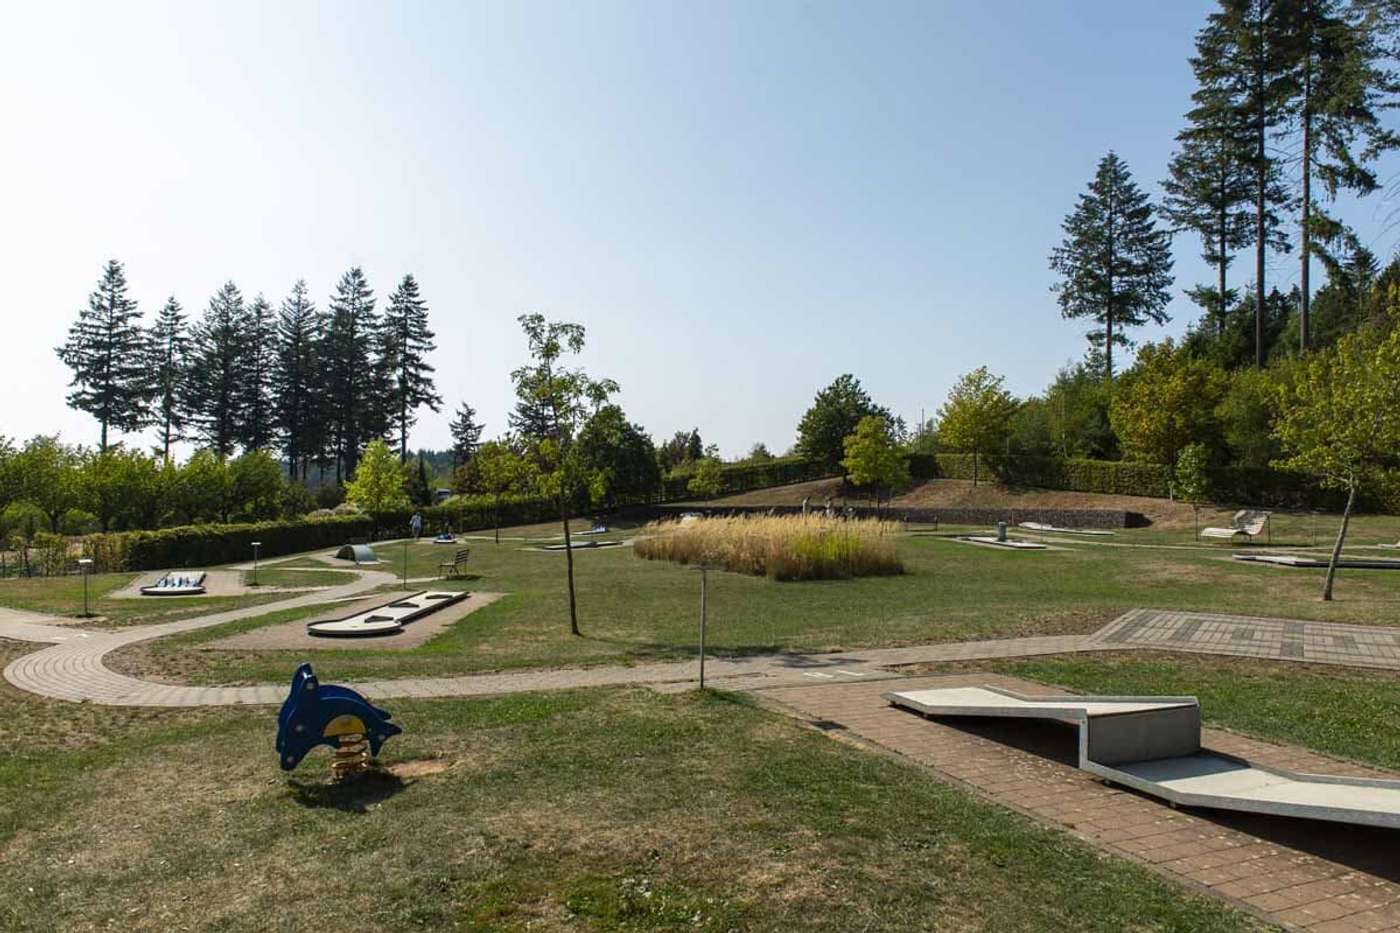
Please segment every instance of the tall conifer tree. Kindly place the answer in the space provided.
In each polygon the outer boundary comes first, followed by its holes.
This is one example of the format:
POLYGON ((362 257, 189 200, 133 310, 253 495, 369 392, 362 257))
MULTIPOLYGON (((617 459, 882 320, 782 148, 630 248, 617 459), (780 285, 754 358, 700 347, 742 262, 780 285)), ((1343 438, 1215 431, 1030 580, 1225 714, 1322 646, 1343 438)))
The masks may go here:
MULTIPOLYGON (((1233 123, 1230 135, 1246 141, 1239 156, 1252 178, 1255 263, 1254 308, 1265 308, 1268 249, 1287 249, 1279 211, 1287 205, 1279 184, 1281 160, 1276 144, 1286 122, 1290 102, 1296 95, 1294 76, 1296 10, 1298 0, 1220 0, 1220 9, 1211 14, 1196 39, 1197 57, 1192 61, 1201 94, 1208 94, 1233 123)), ((1255 314, 1255 364, 1264 366, 1266 345, 1263 313, 1255 314)))
POLYGON ((1345 242, 1355 247, 1355 237, 1315 201, 1312 186, 1315 177, 1330 202, 1342 188, 1363 197, 1380 186, 1372 165, 1376 157, 1399 143, 1396 134, 1381 125, 1380 112, 1393 106, 1397 88, 1395 75, 1383 65, 1385 54, 1378 31, 1384 27, 1380 9, 1364 3, 1350 8, 1335 0, 1298 0, 1293 31, 1296 104, 1294 115, 1298 134, 1300 227, 1300 293, 1299 324, 1300 350, 1307 351, 1310 345, 1310 265, 1315 251, 1329 269, 1342 263, 1333 244, 1345 242))
POLYGON ((280 305, 277 322, 276 356, 272 379, 274 418, 287 462, 289 475, 305 479, 308 461, 317 454, 323 443, 320 413, 319 358, 318 351, 325 322, 311 301, 305 282, 299 279, 280 305))
POLYGON ((416 279, 411 274, 405 276, 389 299, 382 323, 384 362, 392 377, 392 409, 390 413, 390 425, 398 435, 401 463, 407 460, 407 433, 416 420, 416 409, 425 406, 434 412, 441 411, 442 399, 436 390, 433 374, 434 369, 426 357, 435 350, 434 335, 428 325, 428 307, 421 297, 416 279))
POLYGON ((183 439, 183 430, 186 422, 184 405, 185 383, 188 372, 189 337, 186 318, 178 301, 172 295, 161 309, 149 332, 149 358, 148 368, 155 381, 154 418, 160 437, 159 451, 163 459, 170 460, 172 444, 183 439))
POLYGON ((327 402, 329 406, 327 422, 333 437, 338 483, 352 474, 365 443, 379 434, 383 408, 383 396, 376 398, 375 350, 380 338, 373 293, 360 267, 353 267, 340 278, 330 302, 330 313, 322 355, 322 369, 327 402))
POLYGON ((140 325, 140 314, 136 301, 130 298, 122 264, 114 259, 108 262, 86 308, 81 311, 64 344, 55 350, 59 357, 73 372, 67 401, 70 406, 91 414, 100 424, 99 450, 108 448, 110 431, 136 431, 148 423, 153 384, 149 373, 147 343, 140 325))
POLYGON ((185 408, 196 437, 218 456, 227 457, 234 453, 243 419, 241 408, 247 361, 244 328, 246 316, 243 298, 237 286, 230 280, 212 297, 201 320, 193 326, 191 334, 191 365, 185 385, 185 408))
POLYGON ((1113 379, 1113 347, 1129 345, 1125 328, 1169 321, 1166 311, 1173 279, 1169 232, 1156 226, 1155 211, 1146 194, 1137 187, 1123 161, 1111 150, 1100 162, 1088 189, 1064 221, 1065 242, 1051 253, 1050 265, 1063 279, 1054 286, 1064 318, 1090 318, 1103 328, 1088 335, 1092 345, 1105 351, 1105 378, 1113 379))
POLYGON ((476 421, 476 410, 466 402, 461 402, 450 425, 450 429, 453 440, 452 455, 454 468, 459 467, 471 460, 477 449, 484 426, 476 421))
POLYGON ((247 304, 242 328, 244 357, 243 368, 244 377, 240 385, 238 408, 238 441, 246 451, 263 450, 272 445, 274 426, 273 381, 276 364, 276 324, 271 306, 260 293, 253 301, 247 304))

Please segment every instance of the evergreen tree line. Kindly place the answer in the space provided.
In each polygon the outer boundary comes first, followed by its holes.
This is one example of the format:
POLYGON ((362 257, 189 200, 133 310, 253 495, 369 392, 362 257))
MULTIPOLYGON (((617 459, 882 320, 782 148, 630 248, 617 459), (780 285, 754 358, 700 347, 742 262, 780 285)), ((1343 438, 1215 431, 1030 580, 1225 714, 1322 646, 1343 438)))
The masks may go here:
POLYGON ((169 460, 172 444, 188 440, 224 459, 239 451, 276 450, 290 476, 306 481, 310 471, 333 472, 337 484, 352 475, 366 445, 376 438, 390 438, 402 461, 408 457, 408 436, 420 409, 441 410, 429 356, 436 348, 426 306, 415 277, 405 274, 381 311, 363 271, 355 266, 340 277, 324 311, 316 306, 304 281, 298 281, 276 308, 260 294, 248 300, 233 281, 221 286, 193 322, 172 296, 146 325, 135 300, 129 296, 123 264, 111 259, 57 354, 73 370, 68 404, 99 420, 99 451, 107 451, 114 433, 157 428, 157 454, 169 460))
POLYGON ((1271 357, 1303 355, 1372 320, 1363 308, 1379 274, 1378 263, 1336 207, 1341 193, 1363 198, 1383 186, 1376 167, 1381 156, 1400 145, 1400 139, 1382 119, 1396 105, 1400 84, 1393 67, 1400 42, 1400 5, 1391 0, 1221 0, 1197 35, 1191 66, 1197 84, 1163 184, 1164 200, 1154 206, 1115 152, 1104 156, 1085 194, 1064 222, 1064 242, 1051 253, 1050 266, 1059 278, 1053 287, 1064 318, 1093 320, 1090 343, 1105 380, 1113 380, 1114 348, 1130 347, 1129 328, 1164 322, 1173 284, 1170 239, 1175 232, 1197 235, 1203 259, 1214 269, 1213 281, 1194 285, 1186 294, 1201 308, 1201 318, 1192 328, 1192 346, 1227 367, 1266 365, 1271 357), (1296 284, 1283 290, 1269 280, 1270 260, 1290 253, 1299 264, 1296 284), (1233 263, 1248 254, 1252 276, 1243 288, 1231 279, 1233 263), (1327 286, 1315 297, 1311 271, 1314 259, 1326 270, 1327 286))

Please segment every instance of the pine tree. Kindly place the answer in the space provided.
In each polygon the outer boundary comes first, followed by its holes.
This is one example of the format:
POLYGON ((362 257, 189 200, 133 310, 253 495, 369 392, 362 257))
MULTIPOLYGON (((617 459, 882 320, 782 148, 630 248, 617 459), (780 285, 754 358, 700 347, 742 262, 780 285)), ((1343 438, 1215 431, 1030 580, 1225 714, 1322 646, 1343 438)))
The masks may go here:
POLYGON ((407 460, 407 433, 416 421, 416 409, 425 406, 435 413, 441 410, 442 399, 436 390, 432 374, 435 370, 427 361, 427 355, 435 350, 434 335, 428 326, 428 308, 420 295, 417 282, 411 274, 405 276, 391 296, 383 318, 383 356, 392 375, 392 408, 389 425, 398 432, 401 463, 407 460))
POLYGON ((1160 324, 1170 320, 1165 311, 1170 295, 1172 261, 1169 232, 1156 228, 1153 205, 1133 181, 1125 163, 1111 151, 1100 162, 1092 182, 1074 210, 1064 221, 1065 241, 1051 254, 1050 267, 1064 278, 1054 287, 1064 318, 1090 317, 1103 328, 1088 335, 1092 344, 1104 350, 1106 379, 1113 379, 1113 347, 1130 345, 1124 330, 1151 322, 1160 324))
POLYGON ((155 379, 155 420, 160 433, 160 455, 165 460, 170 460, 172 444, 184 439, 182 432, 186 421, 183 400, 188 369, 189 339, 186 318, 178 301, 172 295, 161 309, 149 332, 150 358, 147 369, 155 379))
POLYGON ((189 377, 185 383, 185 410, 198 439, 219 457, 230 457, 238 441, 242 415, 240 405, 246 373, 245 335, 243 329, 246 317, 243 298, 237 286, 230 280, 211 298, 202 319, 192 327, 189 377))
POLYGON ((1227 283, 1227 272, 1235 252, 1251 244, 1254 231, 1250 218, 1251 176, 1244 157, 1248 141, 1239 130, 1238 121, 1218 92, 1205 87, 1192 96, 1195 105, 1188 115, 1189 126, 1176 137, 1182 145, 1169 164, 1169 177, 1164 183, 1163 213, 1176 230, 1190 230, 1200 235, 1203 260, 1217 269, 1216 287, 1199 286, 1188 293, 1202 308, 1214 328, 1219 330, 1234 295, 1227 283))
POLYGON ((450 425, 453 442, 452 453, 454 470, 470 461, 476 452, 484 426, 475 420, 476 411, 467 403, 462 401, 450 425))
POLYGON ((289 475, 305 479, 307 462, 319 452, 324 434, 319 416, 320 400, 318 351, 325 323, 309 296, 305 282, 298 279, 289 295, 280 305, 277 322, 276 355, 272 377, 273 416, 286 458, 289 475))
MULTIPOLYGON (((1220 10, 1211 14, 1196 39, 1197 56, 1192 63, 1201 93, 1209 95, 1231 121, 1230 136, 1248 140, 1239 157, 1252 176, 1254 228, 1252 240, 1255 251, 1254 308, 1263 309, 1266 298, 1266 261, 1269 248, 1288 249, 1279 211, 1287 205, 1279 183, 1281 164, 1275 144, 1285 124, 1289 103, 1296 95, 1292 63, 1295 57, 1294 33, 1296 0, 1220 0, 1220 10)), ((1258 367, 1265 364, 1264 320, 1261 314, 1255 324, 1255 356, 1258 367)))
POLYGON ((108 262, 96 288, 89 297, 88 307, 80 312, 63 346, 56 349, 58 356, 73 372, 67 404, 96 417, 100 425, 100 451, 107 450, 110 431, 135 431, 147 424, 154 387, 148 368, 148 344, 139 324, 140 314, 136 301, 128 297, 123 265, 114 259, 108 262))
POLYGON ((381 433, 383 395, 378 392, 375 351, 380 335, 373 294, 361 269, 355 266, 343 275, 330 302, 330 315, 322 354, 325 395, 328 405, 327 420, 335 453, 337 482, 353 474, 364 444, 381 433))
POLYGON ((244 321, 241 328, 243 335, 243 379, 239 387, 237 439, 245 451, 265 450, 272 444, 274 424, 273 380, 276 364, 276 326, 271 306, 260 293, 253 301, 246 305, 244 321))
POLYGON ((1389 99, 1397 90, 1395 75, 1380 64, 1386 55, 1376 30, 1384 27, 1373 9, 1348 10, 1336 0, 1298 0, 1293 31, 1297 98, 1296 123, 1299 135, 1300 275, 1299 337, 1301 351, 1309 350, 1311 338, 1310 305, 1310 265, 1314 251, 1329 269, 1342 263, 1331 244, 1355 241, 1343 225, 1313 200, 1312 183, 1315 175, 1330 202, 1342 188, 1363 197, 1380 187, 1372 163, 1382 153, 1400 143, 1396 134, 1381 126, 1378 111, 1394 105, 1389 99))

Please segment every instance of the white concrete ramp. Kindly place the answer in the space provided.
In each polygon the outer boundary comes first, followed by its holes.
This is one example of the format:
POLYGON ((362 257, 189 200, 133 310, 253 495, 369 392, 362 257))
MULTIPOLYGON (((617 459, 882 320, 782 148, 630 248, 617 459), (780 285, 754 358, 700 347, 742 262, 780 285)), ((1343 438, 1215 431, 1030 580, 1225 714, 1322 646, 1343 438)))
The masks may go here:
POLYGON ((1079 767, 1106 779, 1176 805, 1222 809, 1386 827, 1400 828, 1400 781, 1304 774, 1262 767, 1241 759, 1200 748, 1200 709, 1195 697, 1026 696, 992 687, 964 687, 887 693, 883 696, 893 705, 930 716, 1052 719, 1078 727, 1079 767))

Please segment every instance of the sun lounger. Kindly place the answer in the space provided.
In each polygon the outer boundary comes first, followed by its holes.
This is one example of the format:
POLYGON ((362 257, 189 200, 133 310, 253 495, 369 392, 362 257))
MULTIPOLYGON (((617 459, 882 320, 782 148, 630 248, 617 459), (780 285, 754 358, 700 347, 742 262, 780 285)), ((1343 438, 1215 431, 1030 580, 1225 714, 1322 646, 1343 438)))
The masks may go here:
POLYGON ((1247 537, 1251 542, 1268 528, 1270 512, 1257 510, 1239 510, 1233 517, 1231 527, 1206 527, 1199 532, 1201 537, 1233 540, 1241 536, 1247 537))

